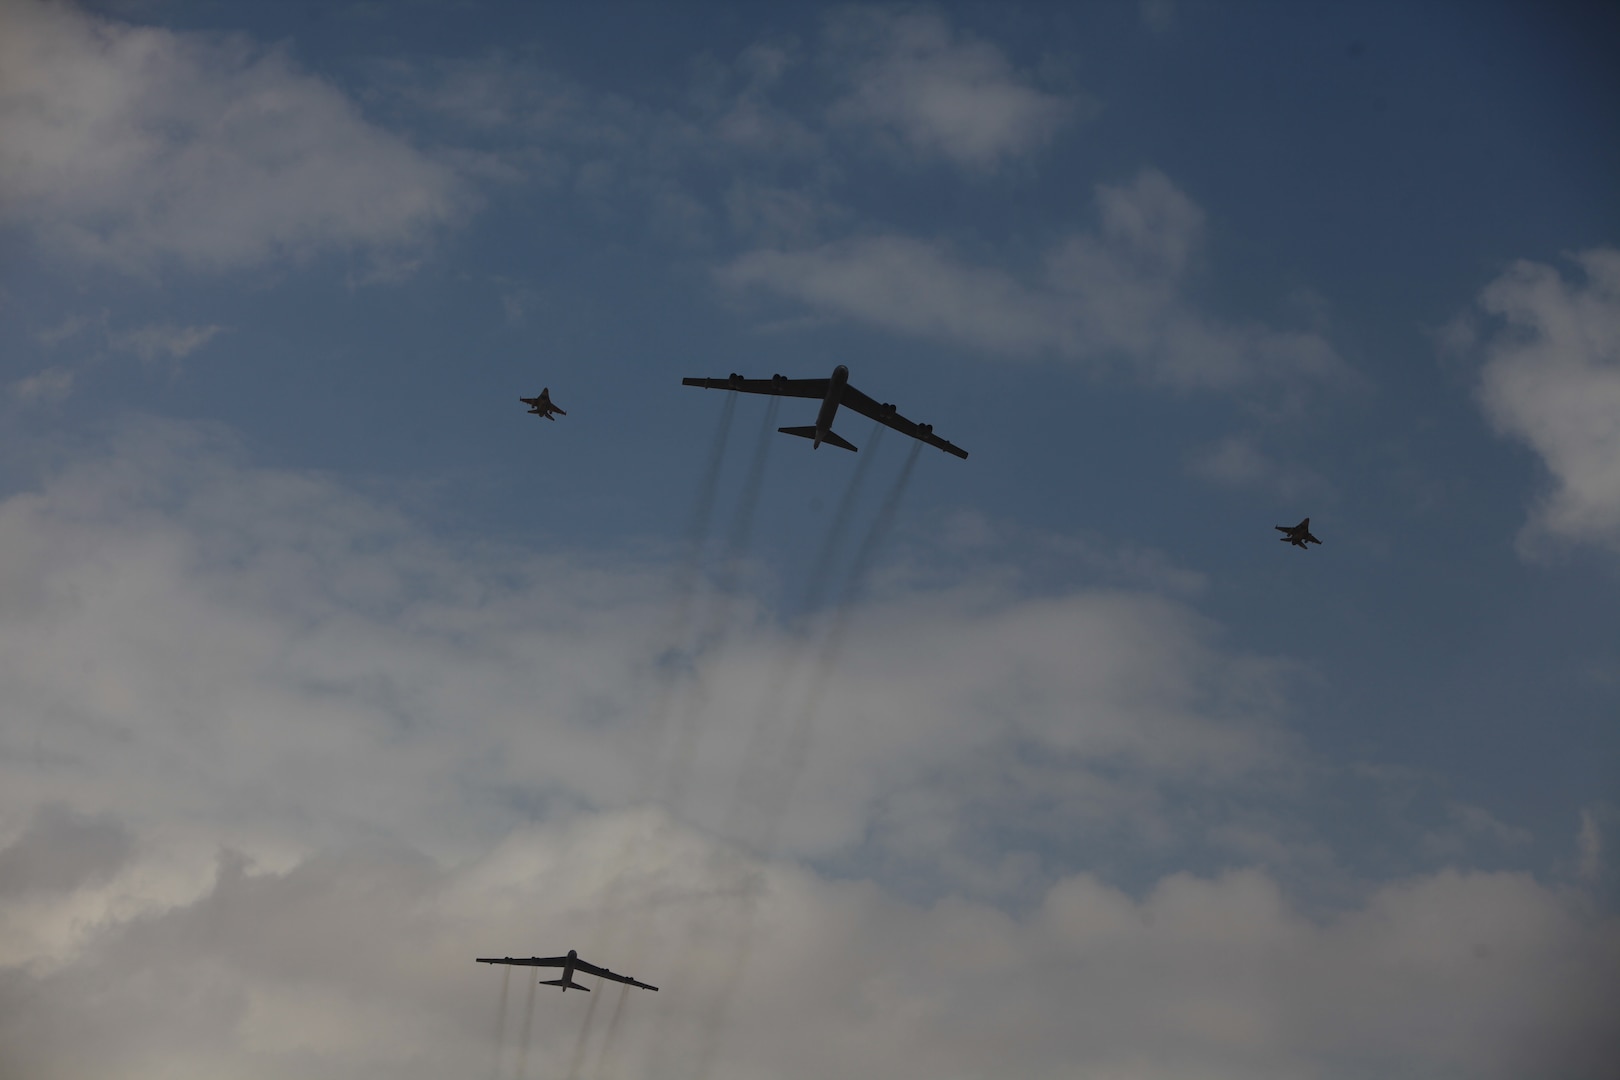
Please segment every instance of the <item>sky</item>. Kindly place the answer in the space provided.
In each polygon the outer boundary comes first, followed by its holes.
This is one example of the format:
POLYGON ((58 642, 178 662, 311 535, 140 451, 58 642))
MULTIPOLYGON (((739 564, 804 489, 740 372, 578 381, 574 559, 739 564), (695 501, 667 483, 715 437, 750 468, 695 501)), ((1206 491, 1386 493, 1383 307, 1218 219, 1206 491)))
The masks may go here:
POLYGON ((912 5, 0 0, 0 1078, 811 1078, 1608 1078, 1620 1056, 1620 463, 1620 16, 1586 4, 960 3, 912 5), (816 404, 682 387, 683 376, 822 378, 843 363, 853 384, 970 452, 960 461, 845 411, 834 422, 857 454, 775 434, 813 419, 816 404), (569 951, 662 988, 563 994, 473 958, 569 951), (1272 528, 1308 517, 1321 545, 1299 552, 1272 528), (517 402, 544 386, 567 415, 547 423, 517 402))

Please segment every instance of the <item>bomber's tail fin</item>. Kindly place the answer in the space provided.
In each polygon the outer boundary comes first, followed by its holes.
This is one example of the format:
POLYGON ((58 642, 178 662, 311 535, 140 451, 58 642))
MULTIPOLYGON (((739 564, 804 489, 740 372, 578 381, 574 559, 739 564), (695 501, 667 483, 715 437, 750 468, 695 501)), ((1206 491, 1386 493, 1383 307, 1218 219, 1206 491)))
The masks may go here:
POLYGON ((562 979, 556 980, 542 980, 540 985, 556 985, 562 987, 565 993, 567 989, 575 989, 590 992, 589 988, 575 982, 562 979))
MULTIPOLYGON (((814 425, 798 427, 780 427, 779 432, 813 440, 817 438, 817 430, 814 425)), ((857 451, 857 447, 830 430, 822 438, 823 442, 851 451, 857 451)))

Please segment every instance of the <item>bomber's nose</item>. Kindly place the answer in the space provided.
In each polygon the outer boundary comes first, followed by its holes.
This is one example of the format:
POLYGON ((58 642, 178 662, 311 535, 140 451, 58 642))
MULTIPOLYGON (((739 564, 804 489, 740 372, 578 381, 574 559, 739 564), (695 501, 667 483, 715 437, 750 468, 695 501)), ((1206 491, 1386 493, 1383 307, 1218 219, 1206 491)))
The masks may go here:
POLYGON ((848 369, 846 365, 839 364, 835 369, 835 374, 842 378, 847 378, 848 374, 848 369))

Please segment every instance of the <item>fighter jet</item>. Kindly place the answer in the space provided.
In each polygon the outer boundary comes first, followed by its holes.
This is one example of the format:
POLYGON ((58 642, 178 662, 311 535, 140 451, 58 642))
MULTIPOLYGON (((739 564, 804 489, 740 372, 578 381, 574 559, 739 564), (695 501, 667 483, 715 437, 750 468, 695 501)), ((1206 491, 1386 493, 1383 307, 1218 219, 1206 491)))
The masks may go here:
POLYGON ((842 405, 898 431, 964 459, 968 456, 967 452, 947 441, 934 435, 932 425, 913 422, 897 414, 896 405, 878 402, 848 384, 848 368, 839 364, 828 379, 789 379, 779 373, 768 379, 747 379, 735 373, 724 379, 684 378, 682 385, 778 396, 821 399, 821 407, 814 425, 778 428, 780 432, 812 440, 813 449, 825 442, 852 451, 858 448, 832 431, 831 425, 838 408, 842 405))
POLYGON ((1274 528, 1286 534, 1279 540, 1292 544, 1305 550, 1308 543, 1314 543, 1320 545, 1322 542, 1309 532, 1310 519, 1307 517, 1295 526, 1275 526, 1274 528))
POLYGON ((567 415, 565 411, 555 406, 549 397, 549 388, 543 388, 539 396, 532 398, 526 398, 520 397, 520 401, 530 406, 529 414, 541 416, 550 420, 555 420, 554 414, 567 415))
POLYGON ((541 980, 540 985, 555 985, 561 987, 564 994, 570 988, 589 992, 589 988, 571 980, 576 971, 593 974, 602 978, 654 991, 659 988, 594 965, 579 959, 575 950, 570 950, 565 956, 545 958, 534 957, 528 958, 477 958, 479 963, 562 968, 562 978, 555 980, 541 980))

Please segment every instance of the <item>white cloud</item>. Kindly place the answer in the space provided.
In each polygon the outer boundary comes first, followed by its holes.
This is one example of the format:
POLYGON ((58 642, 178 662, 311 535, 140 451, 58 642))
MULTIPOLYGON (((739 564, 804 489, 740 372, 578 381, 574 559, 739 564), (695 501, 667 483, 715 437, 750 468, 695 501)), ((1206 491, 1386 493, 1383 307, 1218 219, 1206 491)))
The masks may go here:
POLYGON ((113 349, 131 352, 143 360, 150 361, 165 357, 172 360, 182 359, 207 343, 224 328, 217 325, 197 326, 183 326, 165 323, 147 325, 111 335, 110 344, 113 349))
POLYGON ((919 908, 861 882, 827 880, 791 866, 743 860, 652 813, 631 813, 515 830, 499 844, 451 865, 400 849, 348 846, 271 869, 228 856, 196 895, 143 915, 101 923, 83 948, 49 966, 0 968, 0 1038, 6 1075, 132 1077, 198 1075, 404 1078, 496 1071, 497 1051, 511 1069, 533 976, 476 966, 473 957, 569 949, 662 986, 657 994, 605 987, 590 995, 537 994, 528 1064, 554 1076, 577 1056, 586 1075, 740 1077, 1082 1075, 1144 1078, 1418 1075, 1434 1077, 1604 1077, 1617 1047, 1609 1015, 1620 957, 1615 927, 1522 876, 1444 872, 1391 883, 1354 909, 1320 922, 1303 916, 1267 875, 1246 869, 1209 877, 1173 873, 1136 898, 1082 873, 1057 882, 1024 916, 957 899, 919 908), (745 891, 757 894, 757 925, 741 968, 736 919, 745 891))
POLYGON ((1097 187, 1099 226, 1095 233, 1074 234, 1050 250, 1041 273, 1021 276, 1000 268, 977 266, 960 260, 942 245, 892 235, 855 238, 809 249, 752 251, 738 258, 720 272, 723 281, 734 287, 763 287, 822 309, 897 331, 1013 356, 1052 355, 1095 364, 1125 359, 1154 380, 1176 386, 1230 386, 1261 378, 1334 377, 1344 370, 1330 345, 1316 334, 1273 330, 1260 325, 1223 323, 1200 314, 1182 294, 1182 283, 1202 243, 1203 212, 1159 172, 1146 170, 1126 185, 1097 187))
POLYGON ((1313 492, 1320 493, 1326 486, 1326 482, 1312 470, 1295 462, 1279 460, 1263 451, 1251 436, 1230 436, 1198 451, 1191 460, 1190 467, 1193 473, 1220 484, 1231 487, 1255 487, 1287 497, 1294 497, 1313 492))
POLYGON ((1591 808, 1583 810, 1581 814, 1581 824, 1577 839, 1579 857, 1578 874, 1581 879, 1587 881, 1595 881, 1602 876, 1604 865, 1603 834, 1596 815, 1591 808))
POLYGON ((1139 16, 1144 27, 1155 33, 1165 33, 1174 27, 1176 20, 1176 11, 1174 0, 1139 0, 1138 5, 1139 16))
MULTIPOLYGON (((1553 479, 1553 489, 1537 505, 1522 539, 1528 551, 1536 551, 1550 540, 1620 549, 1620 249, 1594 249, 1575 258, 1587 278, 1584 285, 1565 281, 1553 266, 1519 261, 1481 293, 1478 308, 1501 323, 1482 338, 1485 358, 1479 391, 1483 409, 1497 431, 1526 443, 1540 458, 1553 479)), ((1477 336, 1477 332, 1451 335, 1455 341, 1477 336)))
POLYGON ((353 103, 329 83, 300 70, 283 51, 260 49, 240 38, 141 27, 87 14, 69 5, 10 0, 0 9, 0 171, 1 220, 27 231, 52 255, 99 263, 127 271, 150 272, 172 262, 201 270, 250 266, 278 256, 304 257, 326 249, 389 253, 419 245, 456 211, 462 197, 452 172, 363 118, 353 103))
MULTIPOLYGON (((857 613, 794 763, 788 724, 755 736, 762 715, 792 719, 817 672, 808 662, 772 692, 783 658, 806 645, 754 609, 727 645, 699 652, 674 694, 698 702, 684 798, 671 795, 680 748, 652 672, 671 604, 666 571, 604 557, 441 544, 392 511, 321 478, 247 467, 217 431, 148 422, 112 434, 107 448, 0 502, 0 669, 8 720, 0 732, 0 869, 26 869, 26 887, 0 890, 0 1075, 412 1077, 491 1069, 499 977, 473 956, 572 949, 666 988, 628 1001, 612 1048, 620 1075, 838 1075, 1427 1076, 1599 1075, 1615 1045, 1604 1006, 1615 994, 1616 928, 1581 899, 1516 875, 1444 872, 1373 884, 1338 914, 1302 912, 1268 871, 1155 872, 1132 894, 1059 845, 1176 851, 1176 839, 1241 826, 1232 806, 1288 806, 1301 755, 1275 723, 1282 692, 1276 663, 1233 651, 1217 628, 1171 598, 1114 588, 1030 598, 970 574, 946 590, 889 579, 857 613), (930 904, 899 899, 883 880, 817 875, 786 857, 861 852, 933 875, 930 904), (792 790, 766 863, 714 839, 723 819, 752 840, 792 790), (771 797, 733 798, 747 759, 771 797), (685 824, 644 806, 651 792, 672 797, 685 824)), ((531 1063, 559 1072, 595 1006, 585 1065, 596 1065, 617 993, 540 997, 531 1063)), ((505 1030, 509 1067, 528 984, 515 978, 505 1030)))
POLYGON ((24 405, 43 405, 59 403, 71 395, 75 378, 74 371, 57 366, 51 366, 11 384, 10 391, 13 398, 24 405))
POLYGON ((1081 112, 1080 101, 1036 89, 1027 77, 1016 71, 998 46, 955 32, 942 16, 930 10, 851 9, 829 19, 826 57, 848 84, 848 92, 831 107, 833 122, 882 132, 911 152, 940 157, 977 169, 991 168, 1042 147, 1081 112))

